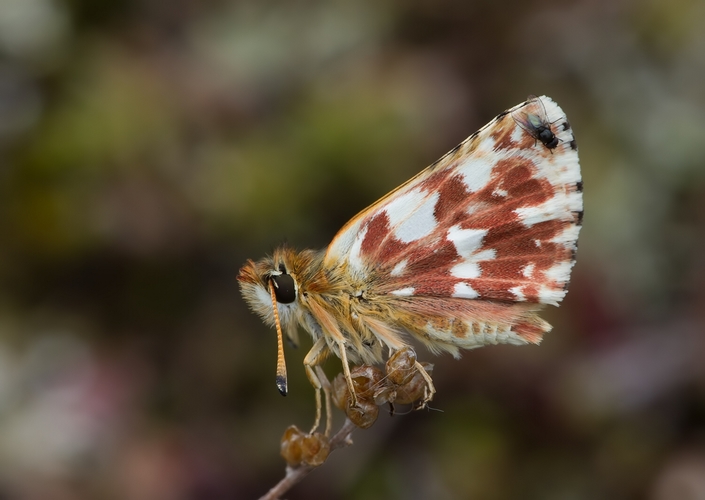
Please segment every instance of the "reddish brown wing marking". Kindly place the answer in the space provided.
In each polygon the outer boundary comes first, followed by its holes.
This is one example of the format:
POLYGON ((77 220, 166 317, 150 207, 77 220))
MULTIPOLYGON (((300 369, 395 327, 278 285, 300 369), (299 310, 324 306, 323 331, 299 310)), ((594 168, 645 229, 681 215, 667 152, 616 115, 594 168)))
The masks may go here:
MULTIPOLYGON (((543 276, 554 264, 571 258, 570 249, 550 241, 571 225, 572 221, 552 220, 525 227, 516 211, 520 208, 538 206, 555 196, 554 189, 546 179, 535 179, 536 169, 530 160, 516 158, 499 161, 486 187, 474 193, 468 191, 459 175, 449 169, 439 173, 438 178, 427 181, 436 185, 440 195, 434 211, 440 230, 417 243, 401 244, 390 231, 383 237, 379 237, 383 226, 377 225, 380 231, 368 231, 363 244, 363 250, 370 249, 366 255, 375 262, 407 260, 406 270, 401 276, 389 280, 385 287, 391 291, 402 288, 413 282, 415 295, 450 296, 456 294, 456 287, 465 283, 482 298, 505 300, 522 299, 513 289, 523 285, 523 300, 539 302, 539 286, 545 283, 543 276), (473 253, 464 256, 459 252, 458 243, 448 239, 449 228, 477 231, 478 236, 485 232, 481 243, 473 253), (474 274, 472 267, 464 273, 457 266, 474 257, 479 264, 474 274), (382 242, 376 246, 372 244, 373 237, 382 242)), ((375 225, 375 219, 383 219, 383 215, 377 215, 370 223, 375 225)))
MULTIPOLYGON (((333 241, 326 257, 331 260, 343 255, 354 272, 374 275, 375 292, 403 296, 421 296, 479 298, 509 301, 524 301, 557 304, 564 296, 572 265, 582 210, 580 173, 573 135, 560 108, 548 98, 542 97, 538 104, 547 110, 547 118, 560 125, 559 145, 551 151, 537 141, 512 118, 522 105, 501 115, 431 167, 353 219, 333 241)), ((537 106, 530 101, 522 106, 537 106)))

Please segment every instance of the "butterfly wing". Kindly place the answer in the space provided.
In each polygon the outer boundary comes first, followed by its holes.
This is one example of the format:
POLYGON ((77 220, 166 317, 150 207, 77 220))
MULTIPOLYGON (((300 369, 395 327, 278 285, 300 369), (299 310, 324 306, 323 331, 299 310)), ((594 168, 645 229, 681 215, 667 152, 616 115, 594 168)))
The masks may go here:
MULTIPOLYGON (((420 337, 427 337, 432 330, 439 340, 463 347, 499 342, 524 343, 528 340, 536 342, 550 326, 535 316, 536 306, 516 307, 518 303, 558 305, 565 295, 575 257, 577 239, 582 220, 582 184, 575 139, 564 113, 549 97, 531 99, 503 113, 428 168, 357 215, 335 236, 324 257, 324 268, 340 270, 353 281, 363 283, 371 295, 383 299, 399 299, 394 305, 402 316, 407 313, 418 317, 396 323, 420 337), (550 150, 512 118, 540 105, 560 142, 550 150), (527 323, 524 334, 517 332, 522 322, 527 323), (468 340, 448 339, 451 334, 468 340), (454 319, 457 324, 443 324, 454 319)), ((424 339, 433 347, 435 340, 424 339)))

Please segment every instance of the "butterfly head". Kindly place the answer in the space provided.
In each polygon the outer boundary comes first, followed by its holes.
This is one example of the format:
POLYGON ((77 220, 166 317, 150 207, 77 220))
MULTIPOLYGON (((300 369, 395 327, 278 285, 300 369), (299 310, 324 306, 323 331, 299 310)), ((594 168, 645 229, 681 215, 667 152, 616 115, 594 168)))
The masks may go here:
POLYGON ((297 343, 297 317, 299 309, 299 286, 296 275, 293 271, 292 252, 282 248, 273 255, 266 257, 257 262, 250 260, 242 267, 237 278, 239 283, 242 295, 252 310, 256 313, 268 324, 276 328, 278 349, 276 384, 281 394, 287 395, 287 378, 283 347, 283 330, 293 345, 297 343))

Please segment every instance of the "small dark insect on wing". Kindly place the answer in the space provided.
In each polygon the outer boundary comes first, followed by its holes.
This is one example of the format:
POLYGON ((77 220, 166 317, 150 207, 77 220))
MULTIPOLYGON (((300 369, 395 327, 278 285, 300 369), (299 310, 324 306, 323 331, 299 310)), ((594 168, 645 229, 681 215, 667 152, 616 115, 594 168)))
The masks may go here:
POLYGON ((529 96, 526 105, 512 112, 511 116, 520 127, 550 150, 554 149, 558 146, 559 140, 553 132, 543 104, 536 96, 529 96))

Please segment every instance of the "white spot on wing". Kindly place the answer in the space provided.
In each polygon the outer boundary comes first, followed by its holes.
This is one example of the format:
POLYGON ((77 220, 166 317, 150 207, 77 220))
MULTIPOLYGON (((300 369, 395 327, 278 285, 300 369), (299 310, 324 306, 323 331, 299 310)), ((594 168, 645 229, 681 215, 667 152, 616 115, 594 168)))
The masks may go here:
POLYGON ((486 235, 488 231, 483 229, 463 229, 458 225, 450 227, 447 233, 447 239, 453 243, 459 255, 466 257, 474 253, 481 248, 484 236, 486 235))
POLYGON ((461 262, 451 268, 450 273, 452 276, 463 279, 475 279, 481 276, 481 270, 478 263, 471 262, 461 262))
POLYGON ((357 235, 355 239, 352 244, 349 254, 348 258, 348 262, 351 270, 356 271, 361 271, 365 268, 361 256, 361 247, 367 232, 368 228, 366 225, 357 235))
POLYGON ((562 193, 556 192, 553 197, 538 205, 534 206, 517 208, 514 212, 518 215, 524 225, 529 227, 541 222, 553 220, 572 220, 573 217, 572 212, 582 210, 582 198, 580 192, 562 193))
POLYGON ((414 291, 414 287, 407 287, 402 289, 391 291, 390 293, 397 296, 409 296, 413 295, 414 291))
POLYGON ((521 127, 517 126, 518 127, 515 127, 511 134, 510 139, 514 142, 519 142, 522 138, 523 130, 521 127))
POLYGON ((326 259, 330 259, 334 261, 338 261, 345 255, 349 253, 359 232, 362 221, 359 219, 347 226, 340 232, 336 236, 329 247, 326 253, 326 259))
POLYGON ((567 247, 573 246, 577 240, 580 229, 580 227, 576 225, 569 225, 559 234, 554 237, 550 241, 554 243, 562 244, 567 247))
POLYGON ((494 163, 481 158, 473 157, 468 157, 459 165, 458 170, 462 175, 464 179, 464 182, 470 192, 475 192, 480 190, 486 186, 490 180, 494 163))
POLYGON ((496 256, 496 251, 493 249, 487 249, 480 252, 475 253, 473 257, 474 259, 478 261, 482 261, 493 260, 496 256))
POLYGON ((572 267, 572 263, 568 261, 564 261, 556 264, 547 270, 545 272, 545 276, 550 279, 558 283, 564 283, 568 281, 570 276, 570 272, 572 267))
POLYGON ((522 290, 523 286, 515 286, 517 287, 510 288, 509 291, 515 295, 517 301, 523 301, 527 300, 522 290))
POLYGON ((447 239, 453 243, 457 252, 463 260, 459 263, 452 267, 450 271, 451 275, 459 278, 468 279, 478 278, 481 274, 479 262, 495 258, 496 252, 492 249, 488 249, 479 251, 482 246, 484 237, 487 233, 487 230, 481 229, 461 229, 459 225, 455 225, 450 228, 447 233, 447 239))
POLYGON ((553 305, 557 306, 559 302, 563 299, 566 293, 565 290, 553 288, 542 286, 539 290, 538 294, 539 300, 541 303, 553 305))
POLYGON ((530 263, 523 268, 522 271, 523 276, 527 278, 531 278, 533 275, 535 267, 535 263, 530 263))
POLYGON ((408 263, 408 259, 405 259, 396 264, 390 273, 391 276, 395 276, 396 277, 401 275, 404 271, 408 263))
POLYGON ((390 224, 394 231, 394 236, 402 242, 407 243, 420 239, 432 233, 437 226, 437 222, 434 216, 434 208, 440 195, 436 192, 430 194, 416 189, 392 199, 385 208, 390 224))
MULTIPOLYGON (((496 145, 496 141, 490 134, 486 134, 479 143, 475 151, 475 155, 482 154, 489 154, 493 153, 496 145)), ((490 125, 493 127, 496 126, 496 122, 492 121, 490 125)))
POLYGON ((474 290, 471 286, 466 283, 460 282, 462 283, 456 283, 454 287, 454 291, 452 297, 471 299, 478 298, 479 296, 478 292, 474 290))

